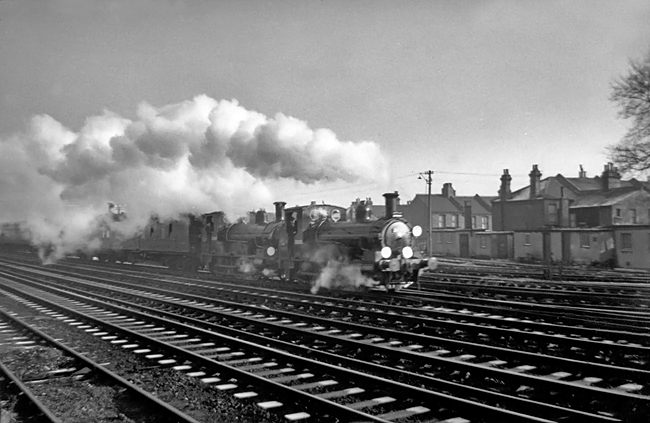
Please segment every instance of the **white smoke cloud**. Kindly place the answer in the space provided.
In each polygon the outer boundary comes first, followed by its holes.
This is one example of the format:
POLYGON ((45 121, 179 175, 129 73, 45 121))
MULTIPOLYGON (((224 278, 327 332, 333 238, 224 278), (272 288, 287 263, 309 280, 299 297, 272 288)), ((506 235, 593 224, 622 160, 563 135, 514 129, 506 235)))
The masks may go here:
POLYGON ((275 200, 271 191, 275 182, 291 180, 309 184, 324 181, 373 182, 386 179, 385 166, 375 166, 387 162, 376 143, 341 141, 328 129, 311 130, 305 122, 280 114, 270 118, 240 106, 237 101, 218 100, 202 95, 187 101, 158 108, 143 102, 138 108, 136 120, 130 120, 108 111, 100 116, 89 117, 81 129, 74 132, 47 115, 33 117, 26 132, 0 138, 0 222, 22 221, 32 234, 35 243, 52 245, 56 256, 97 244, 96 233, 98 223, 106 213, 108 200, 125 207, 129 218, 119 224, 106 220, 107 224, 127 235, 134 234, 154 213, 162 218, 174 218, 183 213, 200 213, 221 210, 234 217, 275 200))

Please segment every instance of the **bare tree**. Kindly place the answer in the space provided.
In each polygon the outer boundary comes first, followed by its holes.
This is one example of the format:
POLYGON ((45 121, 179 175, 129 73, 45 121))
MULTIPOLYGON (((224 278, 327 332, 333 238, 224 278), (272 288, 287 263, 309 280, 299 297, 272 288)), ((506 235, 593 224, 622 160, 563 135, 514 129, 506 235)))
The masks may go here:
POLYGON ((608 147, 608 153, 610 158, 619 168, 623 172, 642 172, 650 169, 650 51, 646 58, 640 61, 631 61, 629 73, 613 82, 611 100, 619 106, 619 118, 631 120, 631 126, 621 141, 608 147))

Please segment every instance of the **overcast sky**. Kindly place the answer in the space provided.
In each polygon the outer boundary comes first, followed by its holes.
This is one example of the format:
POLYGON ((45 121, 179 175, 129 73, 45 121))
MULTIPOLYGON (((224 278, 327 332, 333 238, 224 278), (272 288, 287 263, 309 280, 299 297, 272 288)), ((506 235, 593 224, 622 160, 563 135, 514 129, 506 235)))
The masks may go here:
POLYGON ((24 131, 33 115, 47 114, 71 130, 78 131, 89 116, 101 115, 106 109, 132 120, 143 100, 155 107, 182 102, 203 94, 218 100, 236 99, 242 107, 271 116, 281 113, 306 121, 311 128, 329 128, 343 141, 375 141, 388 160, 391 182, 371 184, 341 182, 311 186, 286 184, 277 197, 294 204, 314 200, 349 204, 354 197, 378 197, 384 192, 398 190, 406 200, 426 187, 417 177, 418 171, 434 170, 433 192, 438 192, 444 182, 452 182, 459 195, 496 195, 503 168, 511 169, 513 190, 526 185, 532 164, 538 164, 544 177, 554 175, 576 176, 581 163, 590 177, 600 173, 606 160, 605 147, 621 139, 627 124, 617 118, 615 105, 608 100, 611 81, 627 71, 629 59, 641 57, 650 50, 650 1, 626 1, 349 1, 273 1, 59 0, 47 1, 1 0, 0 5, 0 135, 24 131))

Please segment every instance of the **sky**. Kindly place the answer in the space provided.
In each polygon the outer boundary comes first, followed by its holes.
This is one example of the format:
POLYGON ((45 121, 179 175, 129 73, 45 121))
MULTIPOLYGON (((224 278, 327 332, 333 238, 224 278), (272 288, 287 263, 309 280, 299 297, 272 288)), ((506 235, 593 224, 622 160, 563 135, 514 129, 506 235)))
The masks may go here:
MULTIPOLYGON (((617 107, 609 100, 611 82, 628 71, 629 60, 643 57, 650 49, 650 3, 646 0, 596 1, 357 1, 279 1, 55 0, 47 1, 1 0, 0 11, 0 138, 24 140, 48 124, 53 132, 43 138, 79 139, 93 119, 119 126, 112 135, 121 135, 130 122, 149 122, 146 116, 164 111, 219 104, 226 108, 235 104, 256 116, 264 116, 275 124, 292 117, 311 130, 334 137, 345 152, 306 159, 309 165, 326 166, 311 176, 278 176, 278 163, 255 163, 291 157, 294 147, 283 144, 279 152, 258 149, 252 158, 244 146, 226 164, 246 171, 254 178, 225 188, 227 177, 209 188, 242 191, 227 198, 251 207, 258 192, 263 207, 278 199, 295 205, 315 201, 347 205, 356 198, 372 197, 377 204, 383 192, 398 191, 404 202, 427 188, 419 173, 434 170, 432 192, 439 193, 444 182, 451 182, 459 195, 497 196, 502 169, 510 169, 513 191, 526 185, 532 164, 538 164, 544 177, 554 175, 577 176, 581 164, 591 177, 599 174, 607 160, 605 148, 622 138, 628 123, 617 118, 617 107)), ((58 182, 71 175, 53 166, 48 174, 58 182)), ((125 138, 145 145, 140 133, 125 138)), ((77 192, 69 197, 78 203, 84 196, 77 192)), ((210 207, 203 198, 192 207, 210 207)), ((308 152, 295 150, 297 162, 308 152)), ((68 156, 68 169, 76 166, 68 156)))

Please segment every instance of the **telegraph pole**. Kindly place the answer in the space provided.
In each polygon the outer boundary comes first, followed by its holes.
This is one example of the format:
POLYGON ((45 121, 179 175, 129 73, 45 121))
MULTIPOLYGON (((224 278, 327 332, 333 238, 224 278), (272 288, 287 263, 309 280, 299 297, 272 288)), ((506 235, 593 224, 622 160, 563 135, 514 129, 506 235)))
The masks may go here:
POLYGON ((424 179, 428 187, 427 206, 428 221, 427 228, 428 243, 427 250, 429 257, 433 256, 432 255, 432 228, 431 205, 431 197, 432 175, 435 173, 431 170, 428 170, 420 174, 419 179, 424 179))

